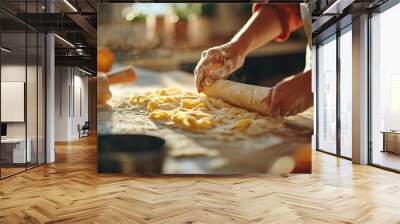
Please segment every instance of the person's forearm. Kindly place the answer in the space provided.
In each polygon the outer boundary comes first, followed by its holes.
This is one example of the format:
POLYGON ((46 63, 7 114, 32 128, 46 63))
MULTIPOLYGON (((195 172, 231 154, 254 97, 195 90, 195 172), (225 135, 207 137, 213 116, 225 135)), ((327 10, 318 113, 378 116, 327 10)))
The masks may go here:
POLYGON ((299 75, 300 76, 299 78, 303 81, 304 85, 303 84, 304 90, 304 91, 312 95, 312 77, 311 70, 307 70, 309 71, 306 71, 299 75))
POLYGON ((255 12, 248 21, 237 34, 233 37, 231 41, 240 46, 241 49, 245 55, 257 48, 273 40, 281 34, 283 30, 278 12, 271 6, 264 6, 255 12))

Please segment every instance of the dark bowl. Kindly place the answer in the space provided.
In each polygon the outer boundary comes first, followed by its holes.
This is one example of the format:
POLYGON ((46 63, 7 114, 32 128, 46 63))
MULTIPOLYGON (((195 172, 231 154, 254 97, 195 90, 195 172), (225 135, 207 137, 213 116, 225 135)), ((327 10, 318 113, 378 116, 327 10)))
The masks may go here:
POLYGON ((131 153, 140 152, 158 151, 163 148, 165 144, 165 140, 159 137, 149 135, 139 134, 113 134, 109 135, 99 135, 97 139, 98 139, 98 147, 99 151, 106 151, 110 150, 114 152, 118 151, 119 152, 133 152, 131 153))
POLYGON ((144 174, 161 174, 165 158, 165 148, 164 150, 165 140, 159 137, 141 134, 125 134, 121 135, 98 135, 98 173, 121 173, 144 174))

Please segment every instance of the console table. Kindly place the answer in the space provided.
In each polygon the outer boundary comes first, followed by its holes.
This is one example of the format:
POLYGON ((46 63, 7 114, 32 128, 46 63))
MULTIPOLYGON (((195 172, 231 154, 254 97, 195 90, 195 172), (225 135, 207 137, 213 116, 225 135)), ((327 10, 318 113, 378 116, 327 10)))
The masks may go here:
POLYGON ((382 152, 390 152, 398 154, 400 154, 400 131, 384 131, 380 132, 383 134, 383 148, 382 152))

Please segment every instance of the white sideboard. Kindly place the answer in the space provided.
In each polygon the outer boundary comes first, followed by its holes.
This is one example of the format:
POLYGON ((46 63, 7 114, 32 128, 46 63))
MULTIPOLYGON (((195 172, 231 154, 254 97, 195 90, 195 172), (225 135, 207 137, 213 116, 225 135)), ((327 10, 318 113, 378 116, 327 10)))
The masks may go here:
POLYGON ((32 152, 31 154, 32 143, 31 139, 27 137, 27 143, 26 152, 25 149, 25 138, 8 138, 4 139, 1 139, 1 143, 2 147, 12 147, 13 152, 12 155, 12 162, 15 163, 20 163, 31 162, 32 152))

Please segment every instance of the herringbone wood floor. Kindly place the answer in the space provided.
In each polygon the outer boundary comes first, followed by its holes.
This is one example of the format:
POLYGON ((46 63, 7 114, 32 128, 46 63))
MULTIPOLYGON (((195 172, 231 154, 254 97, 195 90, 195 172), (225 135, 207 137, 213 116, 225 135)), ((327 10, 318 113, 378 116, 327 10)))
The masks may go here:
POLYGON ((204 177, 200 176, 182 177, 136 177, 109 175, 97 175, 96 170, 96 149, 95 138, 91 137, 80 141, 57 145, 57 163, 40 167, 7 179, 0 181, 0 223, 164 223, 320 223, 400 223, 400 175, 375 168, 366 166, 353 165, 348 161, 317 152, 313 153, 313 175, 293 175, 286 178, 280 177, 254 176, 204 177))

